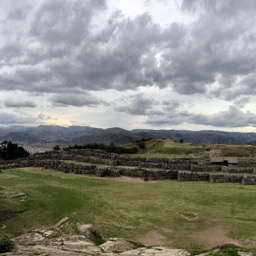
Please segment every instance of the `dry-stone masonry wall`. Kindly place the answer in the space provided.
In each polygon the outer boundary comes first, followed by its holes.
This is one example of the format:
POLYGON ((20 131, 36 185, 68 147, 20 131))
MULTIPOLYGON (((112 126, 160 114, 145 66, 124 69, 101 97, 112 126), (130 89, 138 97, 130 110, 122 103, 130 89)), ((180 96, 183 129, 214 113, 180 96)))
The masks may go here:
POLYGON ((100 177, 109 176, 116 177, 120 176, 143 177, 146 175, 149 180, 168 179, 172 179, 180 181, 208 181, 211 183, 215 183, 234 182, 246 185, 256 185, 256 165, 230 166, 213 166, 209 164, 200 164, 196 161, 183 159, 151 158, 129 157, 120 156, 115 154, 96 153, 88 151, 70 152, 52 152, 39 153, 31 156, 27 160, 5 161, 0 162, 0 170, 24 167, 41 167, 42 169, 54 169, 54 170, 66 173, 83 174, 93 174, 100 177))

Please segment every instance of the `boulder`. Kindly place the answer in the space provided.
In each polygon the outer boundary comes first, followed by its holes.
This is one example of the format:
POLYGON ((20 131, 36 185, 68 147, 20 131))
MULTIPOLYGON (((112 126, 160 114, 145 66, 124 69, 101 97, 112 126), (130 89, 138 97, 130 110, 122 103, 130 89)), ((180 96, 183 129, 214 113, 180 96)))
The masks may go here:
POLYGON ((100 246, 101 249, 106 252, 121 252, 128 251, 134 249, 134 248, 133 244, 129 242, 124 239, 120 238, 113 238, 108 241, 100 246))
POLYGON ((102 237, 100 233, 92 226, 94 225, 88 224, 77 224, 77 228, 79 232, 89 239, 102 239, 102 237))

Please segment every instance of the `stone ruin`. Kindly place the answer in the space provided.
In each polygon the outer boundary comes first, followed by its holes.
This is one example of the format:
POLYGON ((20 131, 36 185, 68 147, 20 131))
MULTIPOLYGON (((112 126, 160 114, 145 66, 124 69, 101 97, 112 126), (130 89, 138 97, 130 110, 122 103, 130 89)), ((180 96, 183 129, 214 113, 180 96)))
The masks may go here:
POLYGON ((153 180, 168 179, 182 181, 207 181, 211 183, 226 183, 230 182, 239 183, 245 185, 256 185, 256 162, 247 163, 243 162, 233 166, 210 165, 210 163, 200 163, 199 161, 183 159, 129 157, 121 156, 114 154, 100 153, 80 150, 82 151, 74 151, 35 153, 28 158, 14 161, 0 161, 0 171, 6 169, 30 167, 39 167, 43 169, 51 169, 65 173, 84 174, 89 174, 101 177, 109 176, 116 177, 122 176, 139 177, 143 178, 146 173, 149 180, 153 180))

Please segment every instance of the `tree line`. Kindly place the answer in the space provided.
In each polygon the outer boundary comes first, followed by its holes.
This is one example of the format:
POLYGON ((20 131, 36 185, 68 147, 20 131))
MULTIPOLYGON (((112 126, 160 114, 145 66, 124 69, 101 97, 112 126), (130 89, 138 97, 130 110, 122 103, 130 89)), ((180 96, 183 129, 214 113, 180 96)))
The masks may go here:
POLYGON ((19 158, 24 158, 29 156, 30 155, 29 152, 22 147, 17 144, 10 141, 6 141, 5 139, 0 145, 0 158, 4 159, 5 160, 13 160, 19 158))
POLYGON ((94 144, 80 145, 76 145, 63 148, 63 150, 78 149, 97 149, 102 150, 106 152, 112 153, 123 154, 133 154, 138 152, 138 148, 136 146, 132 147, 127 147, 116 145, 113 143, 109 144, 111 145, 102 144, 104 143, 97 144, 99 143, 92 143, 94 144))

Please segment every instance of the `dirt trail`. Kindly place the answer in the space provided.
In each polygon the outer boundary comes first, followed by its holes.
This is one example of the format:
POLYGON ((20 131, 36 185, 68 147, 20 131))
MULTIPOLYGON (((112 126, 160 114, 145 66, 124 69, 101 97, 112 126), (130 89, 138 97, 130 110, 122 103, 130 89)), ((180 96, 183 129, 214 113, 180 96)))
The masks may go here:
POLYGON ((220 245, 221 244, 232 242, 238 242, 228 237, 228 230, 223 224, 219 223, 211 227, 201 231, 193 233, 192 236, 191 236, 194 241, 204 247, 209 248, 220 245))
POLYGON ((138 241, 146 246, 163 246, 167 244, 168 242, 167 238, 163 235, 154 230, 150 231, 143 236, 138 239, 138 241))
POLYGON ((144 182, 144 179, 139 177, 131 177, 125 176, 121 176, 119 177, 96 177, 96 179, 104 180, 108 180, 121 182, 128 183, 141 184, 145 184, 155 183, 158 181, 153 180, 147 181, 149 182, 144 182))
POLYGON ((166 140, 165 144, 163 145, 166 147, 170 147, 175 145, 177 143, 172 140, 166 140))

